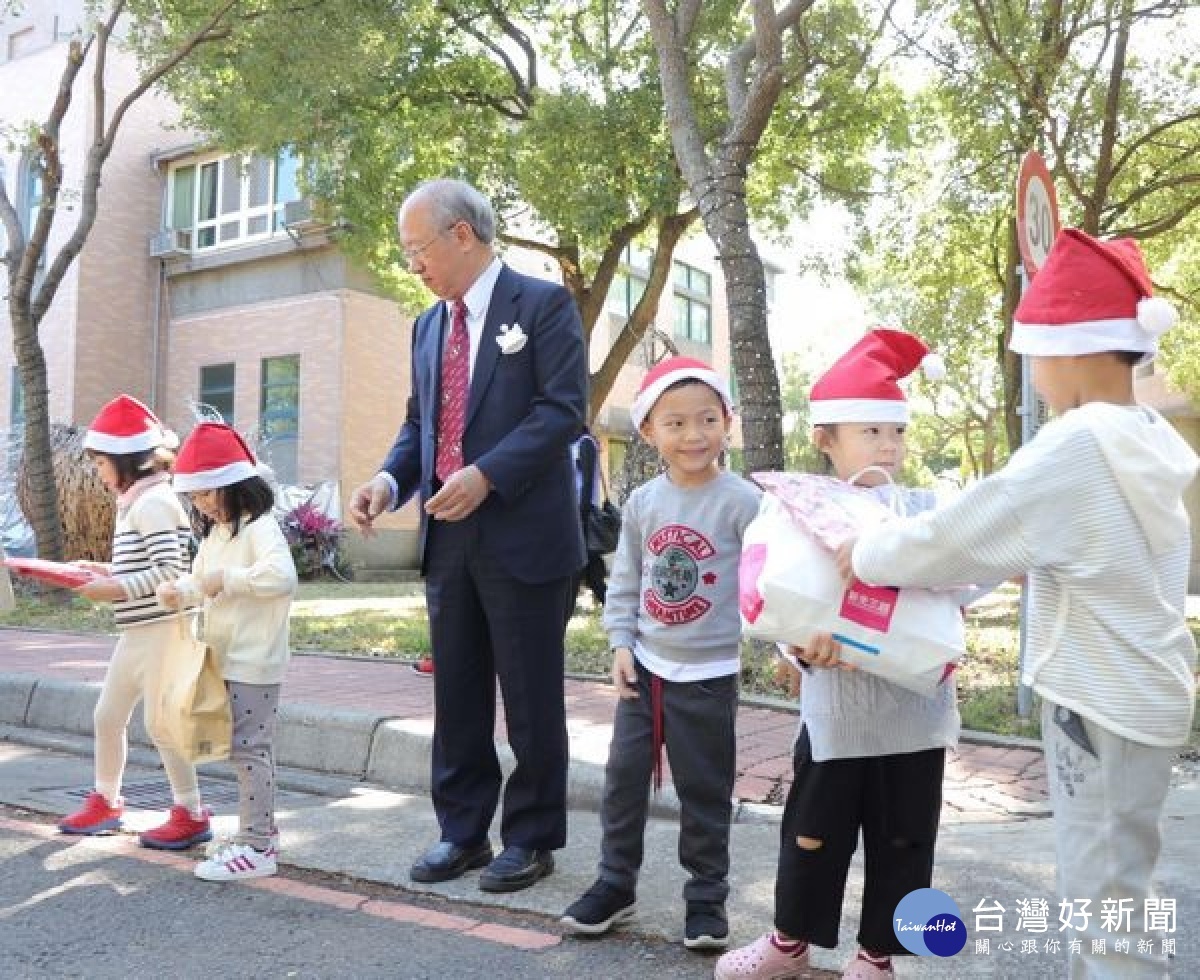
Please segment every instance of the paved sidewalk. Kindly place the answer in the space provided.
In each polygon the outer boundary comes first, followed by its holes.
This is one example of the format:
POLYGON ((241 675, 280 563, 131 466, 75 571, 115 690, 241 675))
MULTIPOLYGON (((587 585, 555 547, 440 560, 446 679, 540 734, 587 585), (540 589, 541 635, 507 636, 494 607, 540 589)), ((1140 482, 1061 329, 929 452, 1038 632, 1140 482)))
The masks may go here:
MULTIPOLYGON (((408 880, 408 864, 439 834, 427 796, 431 721, 431 683, 401 663, 299 655, 291 665, 280 716, 278 813, 286 866, 363 882, 379 882, 470 906, 499 906, 543 916, 551 932, 561 911, 593 881, 601 834, 596 806, 611 729, 612 695, 606 684, 572 679, 568 686, 572 757, 569 792, 572 804, 568 847, 556 853, 557 871, 536 887, 503 896, 482 893, 475 874, 438 885, 420 886, 408 880)), ((1020 923, 1019 902, 1038 899, 1057 909, 1052 825, 1046 814, 1041 754, 1032 748, 965 744, 949 766, 934 883, 958 903, 971 940, 959 957, 898 960, 897 977, 936 980, 1056 980, 1065 973, 1065 953, 1048 945, 1059 933, 1030 937, 1020 923), (979 926, 978 909, 993 910, 995 902, 1007 909, 1002 935, 979 926)), ((0 802, 42 814, 68 813, 91 785, 91 714, 114 638, 0 629, 0 802)), ((770 920, 773 906, 779 807, 789 773, 794 712, 745 703, 739 713, 740 805, 731 833, 730 924, 734 943, 748 943, 770 920)), ((1171 936, 1174 978, 1200 977, 1200 886, 1196 884, 1195 859, 1200 850, 1200 762, 1191 757, 1181 761, 1166 803, 1159 892, 1178 904, 1178 931, 1171 936)), ((678 865, 674 793, 665 787, 657 809, 666 819, 649 820, 634 932, 675 942, 681 936, 685 872, 678 865)), ((132 832, 159 822, 171 799, 157 758, 135 720, 126 789, 132 832)), ((837 949, 815 949, 813 978, 835 976, 852 953, 863 879, 861 853, 854 860, 843 908, 843 929, 837 949)), ((205 797, 217 812, 218 833, 233 828, 237 795, 225 764, 201 767, 205 797)), ((696 958, 696 979, 712 977, 711 958, 696 958)))
MULTIPOLYGON (((432 683, 402 662, 299 654, 293 657, 283 689, 284 705, 299 709, 309 724, 318 725, 322 711, 343 722, 356 712, 385 720, 410 732, 429 732, 432 727, 432 683)), ((990 739, 991 744, 962 743, 949 760, 944 791, 944 822, 1024 819, 1048 815, 1045 770, 1040 750, 1027 745, 1006 745, 1003 739, 990 739)), ((738 777, 734 792, 741 802, 758 805, 782 805, 790 781, 792 744, 798 716, 783 703, 776 707, 744 702, 738 713, 738 777)), ((94 684, 101 681, 116 637, 0 629, 0 673, 94 684)), ((573 761, 602 768, 611 736, 614 697, 610 685, 592 680, 567 679, 567 710, 573 761)), ((504 741, 503 712, 498 710, 497 740, 504 741)), ((69 730, 88 732, 90 715, 81 727, 64 725, 69 730)))

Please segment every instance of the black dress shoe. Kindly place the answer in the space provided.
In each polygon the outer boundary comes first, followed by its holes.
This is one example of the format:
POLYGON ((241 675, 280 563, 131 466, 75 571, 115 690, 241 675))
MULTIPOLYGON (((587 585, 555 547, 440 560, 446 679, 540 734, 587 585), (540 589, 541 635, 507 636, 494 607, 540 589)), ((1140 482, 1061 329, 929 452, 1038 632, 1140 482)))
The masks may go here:
POLYGON ((552 872, 554 868, 554 859, 551 852, 516 846, 507 846, 480 874, 479 889, 489 892, 513 892, 529 887, 552 872))
POLYGON ((412 866, 409 873, 411 880, 423 883, 433 883, 447 881, 460 877, 467 871, 484 867, 492 861, 493 853, 491 846, 487 841, 475 846, 465 846, 446 841, 440 841, 421 856, 412 866))

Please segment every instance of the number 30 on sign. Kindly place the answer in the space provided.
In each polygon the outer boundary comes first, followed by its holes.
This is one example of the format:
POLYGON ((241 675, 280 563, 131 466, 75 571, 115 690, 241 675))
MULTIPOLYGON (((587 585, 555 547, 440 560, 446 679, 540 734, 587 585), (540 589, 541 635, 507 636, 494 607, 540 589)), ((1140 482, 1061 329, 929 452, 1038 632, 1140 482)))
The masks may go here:
POLYGON ((1019 250, 1027 277, 1031 280, 1045 260, 1060 228, 1056 196, 1052 179, 1044 160, 1034 151, 1029 151, 1022 160, 1017 183, 1017 226, 1019 250))

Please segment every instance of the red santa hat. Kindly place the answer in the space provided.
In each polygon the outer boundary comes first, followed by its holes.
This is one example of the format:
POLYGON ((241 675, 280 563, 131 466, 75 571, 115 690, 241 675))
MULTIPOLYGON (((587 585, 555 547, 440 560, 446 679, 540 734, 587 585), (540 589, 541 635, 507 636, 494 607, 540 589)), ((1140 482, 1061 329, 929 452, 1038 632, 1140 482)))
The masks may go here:
POLYGON ((172 449, 179 445, 177 436, 163 425, 150 409, 137 399, 122 393, 103 406, 84 435, 84 448, 114 455, 125 455, 143 452, 159 448, 172 449))
POLYGON ((1098 240, 1077 229, 1065 229, 1057 236, 1044 264, 1026 290, 1016 310, 1009 347, 1013 352, 1035 356, 1070 356, 1104 352, 1126 351, 1143 353, 1142 364, 1152 359, 1157 351, 1157 338, 1177 322, 1177 313, 1169 302, 1153 296, 1153 286, 1138 244, 1130 239, 1098 240))
POLYGON ((674 356, 664 360, 647 372, 630 409, 631 419, 636 429, 640 427, 661 395, 670 387, 684 380, 696 380, 708 385, 719 395, 727 413, 733 412, 732 397, 727 382, 706 363, 696 359, 680 356, 674 356))
POLYGON ((238 433, 228 425, 212 422, 199 423, 184 441, 174 467, 173 486, 178 492, 190 492, 208 490, 229 486, 254 476, 261 475, 254 456, 238 433))
POLYGON ((850 422, 883 422, 906 423, 909 415, 906 397, 897 382, 920 367, 932 379, 944 378, 945 368, 940 356, 931 353, 925 343, 910 333, 896 329, 878 328, 869 331, 838 359, 812 387, 810 394, 810 423, 814 425, 850 422))

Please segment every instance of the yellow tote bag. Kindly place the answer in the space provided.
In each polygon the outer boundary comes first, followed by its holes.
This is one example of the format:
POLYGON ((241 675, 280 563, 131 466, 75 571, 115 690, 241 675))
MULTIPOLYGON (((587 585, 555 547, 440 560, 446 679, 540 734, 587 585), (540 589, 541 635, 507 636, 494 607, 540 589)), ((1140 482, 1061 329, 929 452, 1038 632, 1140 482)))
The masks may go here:
POLYGON ((194 763, 217 761, 229 758, 232 740, 232 715, 227 688, 220 671, 214 651, 204 643, 194 638, 187 629, 184 617, 180 616, 180 622, 185 638, 169 652, 162 668, 155 736, 194 763))

